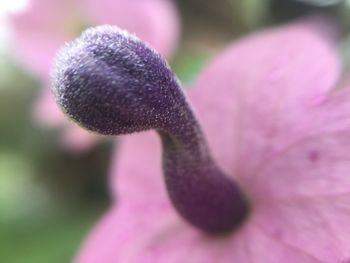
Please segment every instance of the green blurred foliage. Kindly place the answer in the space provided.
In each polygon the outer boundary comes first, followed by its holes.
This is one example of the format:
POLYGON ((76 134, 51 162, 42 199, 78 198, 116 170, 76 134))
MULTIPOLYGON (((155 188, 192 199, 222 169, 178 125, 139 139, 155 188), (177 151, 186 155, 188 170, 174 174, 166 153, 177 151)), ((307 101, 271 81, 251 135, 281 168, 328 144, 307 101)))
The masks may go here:
POLYGON ((1 262, 12 263, 35 263, 46 262, 55 263, 70 262, 74 254, 87 231, 96 220, 99 207, 89 206, 91 207, 77 209, 73 211, 58 211, 44 214, 39 214, 34 218, 21 220, 20 222, 16 221, 11 224, 0 224, 0 244, 1 262))
POLYGON ((171 64, 172 68, 176 73, 178 77, 182 82, 184 87, 185 88, 189 87, 193 83, 200 72, 202 68, 208 60, 208 54, 207 54, 192 50, 185 50, 180 51, 171 64))
POLYGON ((0 262, 18 263, 23 262, 69 262, 82 239, 97 218, 108 205, 108 195, 106 183, 107 170, 109 166, 112 143, 107 141, 80 155, 69 154, 60 145, 59 140, 60 130, 41 127, 32 119, 32 109, 40 84, 31 77, 27 75, 2 53, 0 59, 0 68, 2 75, 0 82, 0 235, 0 262))

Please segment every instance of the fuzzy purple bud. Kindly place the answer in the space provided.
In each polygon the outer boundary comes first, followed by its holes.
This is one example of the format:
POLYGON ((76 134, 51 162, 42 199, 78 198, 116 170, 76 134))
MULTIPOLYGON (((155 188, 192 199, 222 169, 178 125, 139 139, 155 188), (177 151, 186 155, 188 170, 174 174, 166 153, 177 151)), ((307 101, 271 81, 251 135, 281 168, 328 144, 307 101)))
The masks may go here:
POLYGON ((209 149, 200 127, 189 105, 176 77, 162 57, 139 39, 117 28, 109 26, 102 26, 90 29, 83 33, 81 37, 64 47, 58 55, 53 76, 55 97, 64 112, 83 127, 104 134, 117 135, 153 129, 157 131, 163 141, 163 164, 165 181, 169 195, 177 211, 192 224, 205 231, 217 233, 227 231, 242 223, 248 213, 248 205, 239 187, 220 170, 211 157, 209 149))
POLYGON ((110 26, 101 26, 89 29, 83 33, 81 37, 64 47, 57 56, 55 70, 53 75, 55 96, 58 103, 66 114, 85 128, 104 134, 116 135, 135 132, 159 127, 169 115, 178 110, 177 98, 182 95, 178 87, 177 79, 163 58, 151 48, 135 37, 120 29, 110 26))

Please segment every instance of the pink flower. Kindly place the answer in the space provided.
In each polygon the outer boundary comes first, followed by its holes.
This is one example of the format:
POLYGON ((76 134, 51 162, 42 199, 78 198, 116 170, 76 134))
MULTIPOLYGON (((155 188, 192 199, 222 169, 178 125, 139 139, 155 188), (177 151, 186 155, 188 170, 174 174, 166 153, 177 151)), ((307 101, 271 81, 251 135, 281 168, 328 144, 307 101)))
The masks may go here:
MULTIPOLYGON (((249 200, 250 212, 241 225, 222 235, 208 234, 185 221, 174 207, 177 203, 172 182, 168 183, 169 177, 165 177, 172 201, 170 201, 162 178, 161 159, 161 144, 153 132, 145 132, 123 138, 118 153, 118 162, 112 168, 111 186, 115 201, 84 243, 74 262, 82 263, 105 262, 149 262, 224 263, 232 262, 243 263, 250 262, 265 263, 296 262, 300 263, 343 262, 350 258, 350 89, 335 90, 340 73, 340 65, 329 30, 314 21, 302 21, 293 24, 260 32, 244 38, 230 46, 206 68, 189 94, 207 139, 215 160, 224 173, 239 185, 249 200)), ((56 93, 68 115, 88 128, 110 134, 120 133, 119 127, 105 121, 96 123, 88 100, 82 102, 83 108, 75 104, 75 91, 84 94, 85 86, 75 90, 76 85, 89 78, 85 75, 71 82, 61 82, 61 74, 79 74, 79 70, 75 71, 74 66, 65 68, 65 62, 78 63, 84 41, 92 41, 95 32, 90 31, 72 46, 71 60, 64 56, 55 77, 56 93)), ((129 120, 131 125, 140 112, 135 113, 128 119, 114 118, 119 124, 129 120)), ((106 106, 95 95, 97 113, 106 106)), ((95 62, 91 59, 86 70, 95 69, 95 62)), ((184 180, 181 185, 174 186, 186 187, 184 180)), ((98 77, 104 71, 96 71, 98 77)), ((127 110, 131 115, 132 105, 127 110)), ((165 167, 169 165, 165 156, 165 167)), ((153 95, 145 100, 153 100, 153 95)))
POLYGON ((179 23, 175 7, 170 0, 75 0, 71 1, 63 0, 30 0, 28 8, 21 12, 13 14, 9 17, 12 27, 12 44, 13 52, 17 60, 42 81, 43 88, 34 110, 34 117, 41 123, 52 127, 61 126, 66 127, 63 134, 62 141, 64 146, 72 151, 79 152, 87 149, 95 142, 98 136, 70 124, 64 117, 55 104, 50 91, 50 81, 48 77, 54 56, 57 51, 65 42, 73 39, 84 27, 104 23, 117 25, 135 33, 142 39, 148 42, 161 53, 169 58, 174 52, 179 38, 179 23))

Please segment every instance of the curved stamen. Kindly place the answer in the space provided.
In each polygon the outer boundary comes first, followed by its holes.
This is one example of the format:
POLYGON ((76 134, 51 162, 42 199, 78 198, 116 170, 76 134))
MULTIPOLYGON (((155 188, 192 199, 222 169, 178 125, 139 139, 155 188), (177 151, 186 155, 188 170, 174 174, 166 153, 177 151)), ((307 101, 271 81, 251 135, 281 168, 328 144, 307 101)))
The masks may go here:
POLYGON ((217 233, 227 231, 238 225, 246 218, 248 211, 248 204, 236 183, 223 174, 213 160, 200 127, 182 91, 175 75, 170 69, 164 59, 140 40, 117 28, 109 26, 102 26, 88 30, 79 38, 61 50, 57 57, 53 76, 55 97, 64 112, 79 124, 88 129, 104 134, 115 135, 131 133, 155 128, 162 140, 163 150, 163 165, 167 190, 175 207, 181 215, 191 223, 204 231, 217 233))

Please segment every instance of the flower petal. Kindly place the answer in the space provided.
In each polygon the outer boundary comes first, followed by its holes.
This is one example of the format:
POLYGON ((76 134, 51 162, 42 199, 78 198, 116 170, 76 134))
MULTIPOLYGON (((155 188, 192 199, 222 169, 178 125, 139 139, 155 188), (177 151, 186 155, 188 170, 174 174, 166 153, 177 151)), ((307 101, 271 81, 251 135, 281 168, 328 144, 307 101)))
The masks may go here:
MULTIPOLYGON (((315 107, 305 113, 307 122, 303 124, 305 132, 302 136, 287 148, 282 151, 278 152, 274 155, 257 169, 254 177, 248 177, 244 178, 245 184, 250 186, 259 185, 260 199, 264 196, 272 199, 287 198, 316 197, 321 196, 345 194, 350 192, 350 178, 347 173, 350 167, 350 88, 340 90, 336 90, 315 107)), ((257 193, 257 188, 253 190, 257 193)))
POLYGON ((249 226, 237 235, 232 237, 231 240, 227 241, 218 260, 214 262, 228 263, 233 262, 270 263, 281 263, 279 262, 292 263, 296 262, 305 263, 324 263, 323 261, 319 260, 304 250, 282 242, 262 229, 261 226, 253 222, 249 222, 249 226))
POLYGON ((34 119, 40 123, 49 127, 58 127, 64 124, 68 123, 67 119, 57 105, 54 100, 53 95, 50 88, 51 82, 47 77, 43 89, 41 90, 34 106, 33 114, 34 119))
POLYGON ((215 240, 207 237, 202 233, 180 221, 177 215, 167 209, 158 208, 154 203, 148 206, 132 207, 119 206, 114 208, 102 219, 83 246, 83 248, 74 262, 84 263, 101 262, 116 262, 169 263, 185 262, 202 263, 207 263, 216 262, 215 260, 219 255, 222 249, 222 243, 215 243, 215 240))
POLYGON ((110 263, 114 262, 171 263, 185 262, 190 263, 216 263, 247 262, 258 263, 264 262, 273 263, 288 262, 319 263, 323 262, 302 250, 281 241, 274 236, 264 232, 259 225, 251 225, 230 236, 222 237, 210 237, 198 231, 178 220, 177 216, 167 208, 158 207, 153 204, 148 206, 129 207, 121 206, 112 208, 101 220, 85 242, 76 258, 74 263, 96 263, 101 262, 110 263))
POLYGON ((349 175, 350 163, 350 131, 345 131, 333 132, 330 134, 323 134, 302 140, 285 151, 278 154, 259 168, 254 177, 247 177, 241 180, 257 195, 258 200, 273 200, 296 199, 308 197, 330 196, 342 194, 350 193, 350 179, 349 175))
POLYGON ((209 65, 199 78, 195 88, 191 91, 195 109, 197 110, 211 146, 217 159, 225 170, 231 175, 238 163, 246 164, 239 172, 239 177, 253 172, 262 161, 273 153, 288 146, 294 139, 304 132, 303 127, 299 125, 308 109, 311 108, 333 88, 339 76, 339 62, 332 39, 329 34, 329 28, 324 27, 325 21, 305 20, 299 22, 254 34, 239 41, 231 46, 209 65))
POLYGON ((198 263, 209 263, 213 262, 224 263, 238 262, 269 263, 290 262, 317 263, 321 262, 305 251, 281 242, 266 231, 263 231, 258 223, 262 221, 259 212, 252 214, 251 218, 239 229, 234 233, 224 236, 213 236, 207 235, 184 222, 172 207, 165 193, 165 187, 161 179, 160 168, 160 144, 155 134, 148 132, 124 138, 119 150, 119 160, 115 167, 117 174, 114 183, 114 191, 118 191, 118 201, 100 221, 87 238, 75 260, 78 263, 109 262, 175 263, 179 262, 198 263))
POLYGON ((96 144, 97 142, 101 141, 105 138, 97 134, 87 131, 79 126, 68 124, 65 130, 63 131, 63 135, 61 139, 62 144, 65 149, 72 153, 78 153, 78 154, 86 151, 96 144))
POLYGON ((296 200, 288 200, 275 204, 268 212, 268 207, 264 207, 264 212, 259 214, 265 217, 260 219, 260 225, 264 232, 274 237, 279 242, 287 246, 291 246, 298 250, 304 251, 316 258, 321 262, 347 262, 345 260, 350 258, 349 242, 350 242, 350 194, 338 195, 340 196, 307 198, 296 200))
POLYGON ((262 210, 260 214, 266 218, 262 222, 263 228, 271 235, 275 235, 280 241, 306 251, 315 257, 326 262, 346 262, 350 257, 349 244, 350 240, 350 179, 349 175, 350 161, 350 89, 336 91, 310 112, 308 112, 310 118, 308 131, 304 138, 274 156, 257 170, 256 176, 243 178, 243 184, 249 188, 252 198, 255 202, 254 206, 262 210))
POLYGON ((60 1, 52 0, 30 0, 27 8, 19 12, 11 14, 9 18, 12 32, 11 41, 12 54, 31 71, 41 77, 46 79, 51 68, 52 60, 56 52, 65 42, 73 37, 75 32, 72 28, 76 27, 76 19, 78 11, 77 4, 71 1, 64 0, 60 1))
POLYGON ((160 141, 155 132, 144 132, 130 136, 120 137, 119 144, 112 159, 112 164, 110 173, 111 187, 112 195, 116 198, 118 203, 126 202, 129 203, 138 203, 143 202, 146 198, 148 203, 153 201, 151 200, 168 200, 168 198, 162 176, 161 149, 160 141))
POLYGON ((180 262, 193 263, 210 263, 215 262, 220 263, 243 262, 262 263, 298 262, 307 263, 323 263, 303 250, 282 242, 273 236, 265 233, 259 225, 251 224, 231 235, 221 237, 209 236, 180 221, 176 214, 169 207, 159 206, 154 202, 144 206, 126 206, 122 205, 111 209, 101 220, 85 242, 74 262, 79 263, 115 262, 146 263, 176 263, 180 262))
POLYGON ((193 243, 201 237, 202 233, 185 223, 172 206, 166 194, 161 171, 161 150, 159 140, 154 132, 146 132, 123 138, 119 150, 119 160, 112 169, 112 188, 117 199, 116 204, 99 223, 89 236, 75 262, 180 262, 184 255, 187 256, 193 243), (179 240, 184 246, 178 247, 179 240))
MULTIPOLYGON (((178 229, 177 224, 172 224, 174 215, 169 212, 169 207, 165 207, 160 204, 150 202, 148 205, 144 204, 140 205, 133 205, 129 204, 126 206, 118 204, 118 207, 113 207, 100 221, 84 243, 75 261, 76 262, 82 262, 86 263, 91 262, 134 262, 133 258, 138 257, 141 253, 145 258, 146 255, 143 250, 154 242, 163 239, 162 234, 166 239, 168 234, 178 229)), ((143 262, 150 262, 146 260, 143 262)))

